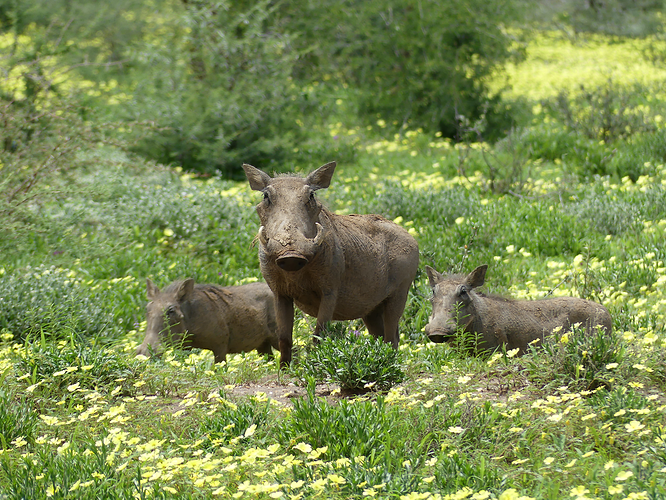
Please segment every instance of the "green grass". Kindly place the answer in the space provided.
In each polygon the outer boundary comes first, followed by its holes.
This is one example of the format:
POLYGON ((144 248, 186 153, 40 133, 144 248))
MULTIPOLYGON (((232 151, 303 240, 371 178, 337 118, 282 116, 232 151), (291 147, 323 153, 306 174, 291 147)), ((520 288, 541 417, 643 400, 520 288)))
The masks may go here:
MULTIPOLYGON (((14 240, 2 240, 0 263, 0 498, 384 498, 613 499, 666 498, 666 327, 666 166, 650 129, 612 143, 617 152, 601 176, 590 170, 607 148, 567 125, 555 114, 540 113, 516 135, 516 143, 455 145, 407 128, 397 137, 381 138, 382 122, 372 131, 337 122, 330 130, 356 139, 356 163, 339 165, 330 188, 319 195, 337 213, 379 213, 403 225, 419 242, 422 262, 402 319, 400 352, 386 352, 374 345, 360 322, 331 325, 332 337, 313 347, 314 319, 296 313, 294 364, 291 370, 278 371, 278 362, 252 353, 228 356, 227 363, 215 365, 211 352, 168 350, 160 359, 137 359, 133 354, 145 331, 146 277, 161 285, 190 275, 200 282, 234 285, 261 278, 253 238, 259 226, 253 207, 260 197, 246 185, 139 162, 106 147, 81 155, 85 167, 69 180, 68 196, 49 198, 25 207, 39 222, 31 233, 27 222, 14 240), (614 336, 588 335, 577 329, 520 358, 509 352, 476 356, 454 346, 429 343, 422 332, 431 310, 425 264, 443 271, 466 272, 483 263, 490 264, 485 291, 527 299, 567 294, 601 301, 614 319, 614 336), (358 389, 374 382, 381 390, 344 398, 336 388, 358 389), (272 397, 277 390, 303 393, 301 398, 272 397), (314 378, 331 385, 332 393, 314 385, 314 378), (511 167, 520 159, 520 179, 511 167), (621 172, 619 157, 632 171, 621 172)), ((633 44, 610 45, 596 41, 575 49, 631 72, 625 53, 633 44)), ((528 85, 524 73, 543 56, 567 58, 563 40, 538 39, 540 51, 512 74, 528 85)), ((549 75, 531 73, 535 90, 547 88, 549 75)), ((654 120, 662 98, 657 92, 651 117, 662 135, 661 121, 654 120)), ((314 169, 332 158, 316 158, 298 170, 314 169)))

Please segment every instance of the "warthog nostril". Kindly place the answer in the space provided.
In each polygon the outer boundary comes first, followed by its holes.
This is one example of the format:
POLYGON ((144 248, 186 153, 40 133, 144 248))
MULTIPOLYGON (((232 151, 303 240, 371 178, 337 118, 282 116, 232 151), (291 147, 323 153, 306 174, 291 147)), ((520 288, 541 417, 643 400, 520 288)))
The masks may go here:
POLYGON ((436 330, 427 333, 429 340, 435 343, 442 343, 446 342, 450 340, 455 336, 455 332, 448 332, 441 330, 436 330))
POLYGON ((289 272, 293 272, 301 270, 308 262, 308 259, 298 254, 289 253, 281 256, 276 259, 277 265, 282 269, 289 272))

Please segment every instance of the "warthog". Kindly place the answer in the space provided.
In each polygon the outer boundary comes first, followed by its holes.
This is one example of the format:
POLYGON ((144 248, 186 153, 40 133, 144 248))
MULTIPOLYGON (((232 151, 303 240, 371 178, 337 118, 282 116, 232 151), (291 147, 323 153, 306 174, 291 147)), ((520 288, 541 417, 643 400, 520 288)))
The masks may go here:
POLYGON ((210 349, 214 354, 216 363, 225 361, 227 353, 247 352, 255 349, 262 354, 272 354, 271 347, 278 348, 273 294, 265 283, 253 283, 239 286, 225 287, 195 283, 192 278, 173 282, 161 291, 148 278, 147 283, 147 326, 145 339, 137 349, 137 354, 159 353, 163 343, 190 348, 210 349))
POLYGON ((442 342, 454 339, 458 330, 477 335, 479 350, 496 348, 503 344, 509 349, 519 348, 523 354, 531 342, 550 334, 560 326, 565 332, 578 322, 588 330, 598 326, 611 333, 612 321, 610 315, 604 306, 591 301, 573 297, 561 297, 537 300, 516 300, 493 296, 486 296, 473 290, 484 284, 488 265, 482 265, 473 270, 469 275, 443 275, 427 265, 426 270, 433 293, 432 302, 432 313, 424 331, 432 342, 442 342))
POLYGON ((266 281, 275 294, 281 365, 290 364, 292 354, 293 304, 309 315, 316 317, 315 342, 327 321, 362 318, 370 334, 397 347, 399 340, 398 323, 404 309, 410 285, 413 281, 418 267, 419 255, 417 242, 406 230, 378 215, 336 215, 327 210, 315 197, 315 191, 329 186, 337 163, 331 162, 312 172, 305 178, 293 175, 272 177, 250 165, 243 165, 251 189, 263 192, 264 197, 257 207, 261 225, 258 234, 260 267, 266 281))

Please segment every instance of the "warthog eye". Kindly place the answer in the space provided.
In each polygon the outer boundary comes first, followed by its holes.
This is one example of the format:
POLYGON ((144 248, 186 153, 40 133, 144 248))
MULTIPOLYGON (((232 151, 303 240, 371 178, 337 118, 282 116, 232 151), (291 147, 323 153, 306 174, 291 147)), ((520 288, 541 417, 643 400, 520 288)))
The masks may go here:
POLYGON ((467 301, 469 300, 469 297, 467 287, 464 285, 459 286, 458 295, 462 300, 467 301))
POLYGON ((264 200, 268 203, 270 203, 270 198, 268 192, 269 191, 263 191, 264 200))
POLYGON ((170 306, 165 310, 166 314, 170 316, 174 316, 176 314, 176 310, 174 306, 170 306))
POLYGON ((311 191, 309 196, 309 200, 311 203, 315 203, 315 192, 313 191, 311 191))

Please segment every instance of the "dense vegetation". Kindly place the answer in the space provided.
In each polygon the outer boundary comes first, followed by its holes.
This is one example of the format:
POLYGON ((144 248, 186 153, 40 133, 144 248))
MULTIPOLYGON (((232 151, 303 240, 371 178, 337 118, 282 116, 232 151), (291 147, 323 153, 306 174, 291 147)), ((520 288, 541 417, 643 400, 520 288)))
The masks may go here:
POLYGON ((0 498, 348 498, 647 499, 666 498, 666 361, 666 152, 663 42, 659 35, 660 2, 604 2, 591 11, 566 2, 555 14, 564 31, 529 31, 522 23, 552 15, 550 2, 528 19, 510 2, 456 2, 439 11, 437 2, 361 3, 357 13, 348 2, 122 2, 0 2, 0 48, 4 60, 0 107, 0 498), (257 229, 257 194, 236 177, 244 160, 264 169, 308 171, 334 158, 340 162, 331 186, 319 195, 336 213, 379 213, 406 227, 420 243, 421 264, 459 273, 488 262, 487 291, 523 298, 573 295, 603 302, 613 316, 614 335, 587 335, 578 328, 560 333, 523 358, 510 351, 474 356, 464 344, 430 344, 422 333, 430 312, 428 278, 419 272, 401 323, 401 346, 397 352, 369 338, 360 321, 330 324, 328 339, 312 347, 313 318, 297 315, 295 364, 280 372, 276 361, 251 353, 229 356, 227 363, 214 364, 211 352, 171 349, 155 360, 133 356, 144 332, 145 278, 161 286, 181 277, 228 286, 261 279, 253 239, 257 229), (461 67, 433 51, 455 46, 461 67), (429 86, 444 73, 449 86, 429 86), (369 23, 391 12, 391 23, 369 23), (362 72, 364 54, 376 61, 362 72), (389 29, 405 26, 404 38, 389 29))

